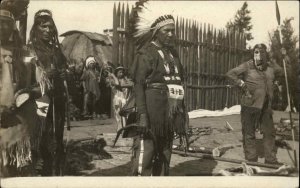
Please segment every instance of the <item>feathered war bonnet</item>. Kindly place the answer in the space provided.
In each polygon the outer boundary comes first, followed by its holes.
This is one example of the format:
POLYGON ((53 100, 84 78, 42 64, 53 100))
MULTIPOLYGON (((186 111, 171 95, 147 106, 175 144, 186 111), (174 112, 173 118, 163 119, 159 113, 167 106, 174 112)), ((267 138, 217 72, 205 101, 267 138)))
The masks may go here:
POLYGON ((170 24, 175 24, 175 22, 174 17, 170 14, 165 14, 159 10, 157 9, 153 9, 150 5, 149 1, 147 0, 139 0, 133 9, 133 15, 132 19, 133 25, 133 36, 136 40, 136 43, 138 47, 139 48, 149 41, 151 41, 159 29, 164 26, 170 24))

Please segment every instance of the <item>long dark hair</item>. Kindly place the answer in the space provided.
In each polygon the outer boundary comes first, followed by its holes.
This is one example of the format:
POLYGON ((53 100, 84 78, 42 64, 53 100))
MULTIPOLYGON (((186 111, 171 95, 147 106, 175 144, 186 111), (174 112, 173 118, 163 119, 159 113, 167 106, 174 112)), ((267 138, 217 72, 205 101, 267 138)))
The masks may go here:
POLYGON ((46 9, 43 9, 36 12, 34 19, 34 23, 31 29, 28 43, 35 51, 40 61, 44 65, 50 63, 50 64, 54 63, 56 66, 59 61, 66 61, 65 57, 63 56, 62 52, 58 38, 58 33, 57 28, 52 17, 52 15, 51 11, 46 9), (49 22, 53 25, 53 29, 49 43, 47 44, 41 39, 37 32, 38 32, 38 26, 45 22, 49 22))
POLYGON ((57 27, 56 26, 52 17, 52 12, 46 9, 43 9, 36 12, 34 20, 34 23, 30 31, 29 42, 30 43, 31 43, 35 46, 39 46, 39 47, 43 46, 43 42, 42 41, 37 34, 37 27, 41 24, 49 21, 50 22, 53 24, 53 31, 52 36, 50 40, 50 43, 56 47, 59 48, 59 44, 57 27), (42 15, 43 12, 47 14, 46 15, 42 15), (39 16, 40 15, 42 16, 39 16))

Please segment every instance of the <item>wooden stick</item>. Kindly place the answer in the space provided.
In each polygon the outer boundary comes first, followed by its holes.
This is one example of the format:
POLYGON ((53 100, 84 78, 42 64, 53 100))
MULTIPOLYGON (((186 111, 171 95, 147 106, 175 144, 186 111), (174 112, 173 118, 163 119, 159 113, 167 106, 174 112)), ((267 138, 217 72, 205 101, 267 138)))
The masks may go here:
MULTIPOLYGON (((296 151, 295 140, 295 135, 294 131, 295 127, 293 125, 292 112, 292 108, 290 100, 290 97, 289 86, 286 67, 286 62, 284 58, 283 59, 283 64, 285 80, 286 86, 287 98, 289 109, 289 115, 291 127, 291 131, 293 143, 294 162, 295 167, 298 168, 298 160, 296 151)), ((282 43, 283 43, 283 39, 281 33, 281 29, 279 26, 279 35, 282 43)))
POLYGON ((204 89, 211 89, 222 88, 226 88, 230 86, 226 85, 196 85, 188 84, 187 87, 189 88, 204 89))
POLYGON ((186 153, 182 151, 173 150, 172 153, 178 154, 180 155, 184 155, 197 158, 206 159, 210 160, 221 161, 233 163, 239 164, 246 163, 248 165, 262 167, 268 168, 277 169, 281 166, 279 165, 268 164, 256 162, 252 162, 244 160, 233 159, 220 157, 215 157, 211 155, 207 154, 190 153, 188 152, 186 153))

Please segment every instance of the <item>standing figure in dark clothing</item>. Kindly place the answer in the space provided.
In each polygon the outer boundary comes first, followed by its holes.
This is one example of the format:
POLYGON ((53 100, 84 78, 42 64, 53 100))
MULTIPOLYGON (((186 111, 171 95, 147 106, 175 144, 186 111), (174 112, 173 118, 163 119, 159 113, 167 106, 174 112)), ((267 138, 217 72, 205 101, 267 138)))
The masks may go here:
MULTIPOLYGON (((136 100, 136 105, 138 116, 138 136, 134 139, 133 166, 132 173, 134 175, 151 176, 165 176, 169 175, 169 167, 171 158, 174 132, 180 135, 184 134, 185 130, 186 112, 184 104, 183 73, 183 69, 175 49, 175 27, 173 15, 164 15, 154 19, 149 26, 145 25, 141 22, 143 19, 137 19, 135 36, 141 41, 140 47, 136 54, 131 75, 132 75, 134 83, 134 89, 136 100), (139 39, 150 36, 149 40, 141 40, 139 39)), ((137 10, 141 10, 145 6, 137 7, 137 10)), ((137 16, 142 17, 142 10, 139 16, 139 11, 137 16)))
POLYGON ((58 33, 50 10, 38 10, 34 17, 34 23, 30 31, 29 46, 29 55, 31 58, 32 67, 35 73, 32 85, 35 91, 40 94, 41 98, 37 100, 38 107, 41 107, 39 114, 41 118, 41 144, 40 148, 42 168, 41 173, 44 176, 57 175, 61 174, 64 152, 63 137, 65 117, 65 104, 66 100, 65 95, 65 89, 64 82, 66 78, 66 67, 67 69, 66 59, 62 53, 58 39, 58 33))
POLYGON ((102 119, 106 119, 110 117, 111 111, 111 103, 112 99, 111 88, 111 83, 109 75, 112 73, 112 67, 107 64, 101 69, 103 69, 102 72, 99 85, 101 94, 101 96, 99 100, 99 110, 100 118, 102 119))
POLYGON ((263 135, 263 140, 265 163, 274 164, 279 164, 276 157, 275 138, 275 129, 273 124, 272 109, 271 109, 273 94, 273 82, 276 76, 280 76, 282 73, 282 69, 274 62, 270 62, 267 53, 267 47, 263 44, 256 44, 253 49, 253 59, 243 63, 228 72, 227 73, 228 78, 235 82, 242 90, 241 109, 241 117, 244 153, 246 160, 255 162, 259 159, 256 150, 256 144, 255 131, 260 131, 263 135))

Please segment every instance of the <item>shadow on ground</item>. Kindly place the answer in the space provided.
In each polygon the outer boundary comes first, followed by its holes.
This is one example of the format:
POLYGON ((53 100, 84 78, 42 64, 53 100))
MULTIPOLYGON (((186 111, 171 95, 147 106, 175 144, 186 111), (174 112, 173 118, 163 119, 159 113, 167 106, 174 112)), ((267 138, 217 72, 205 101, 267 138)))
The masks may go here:
POLYGON ((199 159, 195 160, 191 160, 177 164, 176 166, 170 168, 170 176, 212 176, 214 168, 217 166, 217 162, 212 160, 206 160, 199 159))
POLYGON ((104 139, 101 139, 97 140, 89 140, 85 142, 72 142, 68 144, 68 149, 66 159, 67 159, 66 164, 65 175, 84 175, 81 171, 94 169, 95 166, 91 163, 94 160, 110 159, 113 157, 108 152, 104 150, 106 143, 104 139))
POLYGON ((112 168, 106 169, 100 169, 88 175, 89 176, 130 176, 131 170, 131 162, 129 162, 123 165, 116 166, 112 168))
MULTIPOLYGON (((256 139, 256 149, 258 157, 263 158, 264 158, 264 150, 263 139, 256 139)), ((278 139, 277 141, 276 139, 275 144, 276 148, 275 146, 276 151, 275 152, 277 153, 279 147, 283 147, 278 145, 280 144, 278 139)))
MULTIPOLYGON (((187 161, 179 164, 171 168, 170 169, 170 176, 212 176, 213 174, 213 169, 216 167, 217 163, 216 161, 206 160, 190 160, 192 161, 187 161)), ((129 162, 123 165, 116 166, 112 168, 106 169, 100 169, 88 175, 89 176, 130 176, 131 174, 131 163, 129 160, 129 162)))

